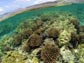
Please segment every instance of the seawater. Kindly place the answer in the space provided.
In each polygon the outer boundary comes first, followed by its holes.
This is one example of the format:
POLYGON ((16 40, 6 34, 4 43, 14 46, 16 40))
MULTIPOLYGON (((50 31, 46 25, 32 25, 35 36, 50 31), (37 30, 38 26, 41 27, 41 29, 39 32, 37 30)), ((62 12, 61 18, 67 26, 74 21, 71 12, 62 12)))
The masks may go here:
POLYGON ((9 18, 4 20, 0 22, 0 37, 6 34, 13 32, 13 30, 17 27, 19 23, 24 21, 25 20, 30 18, 34 18, 34 17, 39 15, 43 13, 51 11, 51 12, 56 11, 64 11, 73 13, 73 15, 75 15, 79 20, 81 25, 84 25, 84 4, 82 3, 83 4, 80 3, 78 4, 74 4, 63 6, 57 6, 59 7, 56 6, 44 8, 37 9, 29 11, 26 11, 21 13, 9 18))

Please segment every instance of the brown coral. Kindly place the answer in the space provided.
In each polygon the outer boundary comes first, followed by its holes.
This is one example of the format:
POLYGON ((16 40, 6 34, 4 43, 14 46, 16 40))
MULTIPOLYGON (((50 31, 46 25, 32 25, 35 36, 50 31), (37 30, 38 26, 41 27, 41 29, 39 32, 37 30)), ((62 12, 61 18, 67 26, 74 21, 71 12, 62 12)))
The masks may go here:
POLYGON ((0 63, 2 62, 2 59, 0 57, 0 63))
POLYGON ((28 40, 27 40, 23 42, 22 46, 22 50, 28 52, 30 51, 30 49, 29 45, 28 40))
POLYGON ((79 36, 75 33, 71 33, 71 40, 70 41, 74 48, 76 48, 78 46, 79 40, 79 36))
POLYGON ((71 23, 77 27, 78 27, 80 23, 79 22, 77 19, 73 19, 72 18, 71 23))
POLYGON ((79 24, 80 24, 78 20, 74 19, 72 19, 71 22, 74 26, 75 24, 75 29, 76 27, 78 34, 79 32, 79 24))
POLYGON ((32 26, 32 30, 34 31, 37 30, 41 25, 42 27, 43 21, 39 20, 38 20, 34 22, 32 26))
POLYGON ((80 43, 84 43, 84 33, 80 33, 79 35, 80 43))
POLYGON ((24 45, 22 48, 23 51, 29 52, 30 50, 30 49, 29 45, 24 45))
POLYGON ((28 41, 28 42, 31 48, 32 47, 37 47, 41 45, 42 41, 42 37, 40 35, 36 34, 32 34, 28 41))
POLYGON ((31 48, 36 48, 40 46, 42 42, 42 37, 39 35, 34 33, 34 34, 31 35, 28 40, 24 41, 22 46, 22 50, 27 52, 30 51, 31 48))
POLYGON ((54 38, 58 38, 59 34, 59 30, 54 28, 52 28, 48 30, 48 36, 54 38))
POLYGON ((4 51, 8 51, 12 50, 11 47, 10 47, 6 45, 4 48, 4 51))
POLYGON ((43 28, 39 28, 41 29, 37 29, 35 32, 35 33, 40 35, 46 30, 43 28))
POLYGON ((48 21, 50 21, 50 16, 46 15, 41 15, 41 20, 45 22, 48 21))
POLYGON ((84 26, 80 26, 80 32, 84 32, 84 26))
POLYGON ((43 58, 44 63, 56 63, 56 59, 58 58, 59 54, 59 48, 56 48, 58 47, 54 44, 47 44, 42 48, 41 55, 42 60, 43 58))
POLYGON ((13 37, 13 45, 15 46, 19 46, 22 42, 22 35, 21 34, 17 34, 16 36, 16 33, 13 37))
POLYGON ((36 23, 38 27, 41 26, 42 26, 43 22, 42 20, 37 20, 36 23))
POLYGON ((33 32, 31 29, 25 29, 27 30, 23 30, 21 33, 23 39, 28 39, 29 37, 33 32))

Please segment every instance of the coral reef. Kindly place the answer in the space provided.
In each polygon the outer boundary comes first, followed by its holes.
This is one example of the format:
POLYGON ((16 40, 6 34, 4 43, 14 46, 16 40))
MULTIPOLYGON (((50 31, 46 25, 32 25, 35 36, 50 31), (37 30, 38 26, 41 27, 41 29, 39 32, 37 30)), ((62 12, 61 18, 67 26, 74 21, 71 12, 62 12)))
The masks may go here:
POLYGON ((0 57, 1 63, 84 63, 84 32, 84 26, 80 25, 79 20, 72 14, 67 11, 68 12, 57 12, 57 11, 55 12, 43 13, 40 15, 30 19, 28 19, 20 23, 19 24, 13 32, 8 36, 9 35, 4 35, 0 41, 0 57))

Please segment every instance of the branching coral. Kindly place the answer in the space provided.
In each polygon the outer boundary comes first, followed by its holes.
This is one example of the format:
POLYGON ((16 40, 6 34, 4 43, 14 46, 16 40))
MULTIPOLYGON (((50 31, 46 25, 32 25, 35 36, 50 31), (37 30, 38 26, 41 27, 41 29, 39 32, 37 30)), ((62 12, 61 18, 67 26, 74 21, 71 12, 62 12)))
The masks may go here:
POLYGON ((32 47, 36 47, 41 45, 42 41, 42 37, 40 35, 36 34, 32 34, 28 41, 31 48, 32 47))
POLYGON ((28 40, 25 40, 22 44, 21 48, 23 52, 24 51, 29 52, 30 50, 30 49, 29 45, 28 40))
POLYGON ((38 27, 42 26, 43 22, 41 19, 37 19, 39 20, 35 20, 37 21, 35 22, 37 26, 38 27))
POLYGON ((83 61, 84 57, 84 44, 81 44, 78 46, 79 50, 79 54, 78 52, 79 56, 79 59, 80 63, 84 63, 84 59, 83 61))
POLYGON ((45 30, 45 28, 39 28, 41 29, 37 29, 34 33, 39 34, 37 35, 42 35, 45 30))
POLYGON ((58 38, 60 32, 59 29, 51 28, 47 31, 49 37, 54 38, 58 38))
POLYGON ((27 52, 30 51, 30 48, 35 48, 40 46, 42 42, 42 37, 40 35, 36 34, 32 34, 29 39, 23 42, 22 46, 22 50, 27 52))
POLYGON ((25 57, 26 59, 26 55, 24 55, 20 53, 19 53, 16 51, 11 51, 7 52, 7 54, 3 56, 2 57, 2 62, 0 63, 25 63, 26 62, 25 57))
POLYGON ((68 63, 72 62, 73 63, 75 58, 75 57, 72 52, 68 49, 64 48, 66 47, 64 45, 60 50, 60 54, 62 55, 64 62, 68 62, 68 63))
POLYGON ((12 42, 14 46, 18 46, 22 44, 22 42, 24 39, 28 39, 29 37, 33 32, 31 29, 27 29, 22 31, 18 33, 16 33, 15 36, 14 34, 12 38, 13 38, 12 42))
POLYGON ((76 19, 71 19, 70 21, 74 26, 75 24, 75 27, 78 31, 79 29, 79 24, 80 24, 78 20, 76 19))
POLYGON ((33 32, 31 29, 27 29, 20 32, 21 36, 22 34, 22 39, 28 39, 29 37, 33 32))
POLYGON ((39 63, 39 61, 37 57, 33 57, 32 62, 33 63, 39 63))
POLYGON ((13 37, 13 43, 12 41, 13 45, 14 46, 19 46, 21 44, 22 40, 22 35, 20 34, 15 34, 13 37))
POLYGON ((76 48, 78 46, 79 40, 79 35, 78 35, 75 33, 71 33, 71 38, 70 42, 73 46, 73 48, 76 48))
POLYGON ((80 32, 84 32, 84 26, 80 26, 80 32))
POLYGON ((41 53, 41 58, 43 59, 44 63, 56 63, 56 59, 58 58, 59 54, 59 48, 52 42, 50 43, 46 43, 43 47, 41 53))
POLYGON ((78 47, 75 52, 75 55, 74 53, 76 60, 75 58, 75 62, 80 63, 84 63, 84 59, 83 61, 84 57, 84 43, 79 45, 78 46, 78 47))
POLYGON ((71 34, 69 33, 65 30, 60 34, 58 39, 59 45, 64 45, 68 43, 69 43, 69 42, 71 38, 71 34))
POLYGON ((80 43, 84 43, 84 33, 80 33, 79 35, 80 43))

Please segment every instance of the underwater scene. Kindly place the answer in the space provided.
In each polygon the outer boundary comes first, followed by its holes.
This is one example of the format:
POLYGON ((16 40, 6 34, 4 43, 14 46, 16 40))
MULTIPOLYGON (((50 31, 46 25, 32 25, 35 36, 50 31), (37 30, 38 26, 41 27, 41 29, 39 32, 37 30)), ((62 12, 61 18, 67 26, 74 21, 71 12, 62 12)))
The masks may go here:
POLYGON ((27 10, 5 19, 1 21, 0 22, 0 63, 84 63, 84 3, 76 3, 67 5, 59 6, 52 6, 41 8, 34 9, 30 10, 27 10))

